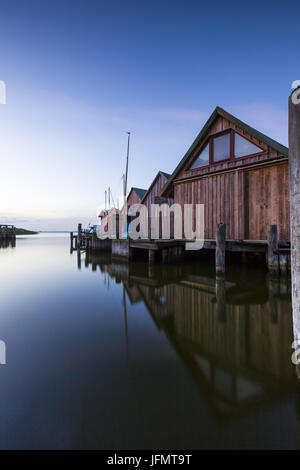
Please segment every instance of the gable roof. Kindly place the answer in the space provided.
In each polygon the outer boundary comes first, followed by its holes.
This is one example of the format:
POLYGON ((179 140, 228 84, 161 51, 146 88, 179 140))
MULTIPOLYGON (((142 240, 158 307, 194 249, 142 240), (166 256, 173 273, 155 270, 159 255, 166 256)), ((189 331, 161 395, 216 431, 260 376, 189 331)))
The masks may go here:
POLYGON ((172 175, 165 172, 160 171, 159 173, 163 174, 168 180, 171 176, 172 175))
POLYGON ((147 196, 150 192, 155 182, 160 175, 162 175, 168 180, 171 176, 172 175, 161 171, 158 171, 158 172, 150 185, 150 186, 146 192, 145 193, 143 197, 141 202, 143 202, 146 198, 147 196))
POLYGON ((139 198, 142 199, 144 196, 147 190, 145 189, 138 188, 134 187, 132 187, 127 197, 127 201, 132 191, 135 191, 139 198))
POLYGON ((227 119, 238 127, 243 130, 247 133, 255 137, 264 143, 268 146, 276 150, 284 156, 288 156, 288 148, 281 144, 240 120, 223 109, 217 106, 192 144, 175 169, 162 190, 159 195, 163 197, 170 188, 173 181, 177 175, 184 166, 188 159, 204 137, 206 133, 217 117, 221 116, 227 119))

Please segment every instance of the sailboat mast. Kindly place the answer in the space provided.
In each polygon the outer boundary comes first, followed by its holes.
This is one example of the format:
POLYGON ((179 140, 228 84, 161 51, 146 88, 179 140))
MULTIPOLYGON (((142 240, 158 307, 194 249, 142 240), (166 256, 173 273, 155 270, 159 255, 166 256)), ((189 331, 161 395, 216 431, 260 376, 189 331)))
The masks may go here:
POLYGON ((126 198, 127 188, 128 169, 129 154, 130 142, 130 132, 127 132, 128 136, 127 156, 126 163, 125 183, 124 190, 124 198, 126 198))

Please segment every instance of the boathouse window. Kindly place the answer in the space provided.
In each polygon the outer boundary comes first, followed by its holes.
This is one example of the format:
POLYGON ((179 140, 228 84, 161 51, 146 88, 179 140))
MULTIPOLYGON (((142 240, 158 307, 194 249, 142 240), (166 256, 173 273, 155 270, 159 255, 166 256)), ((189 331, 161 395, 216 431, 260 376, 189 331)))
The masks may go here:
POLYGON ((254 154, 262 152, 262 149, 258 147, 244 138, 238 134, 234 132, 234 158, 237 158, 254 154))
POLYGON ((199 155, 194 162, 191 167, 191 169, 198 168, 200 167, 209 165, 209 142, 200 153, 199 155))
POLYGON ((231 158, 230 157, 230 138, 231 134, 230 133, 226 133, 226 134, 216 137, 213 138, 213 162, 217 162, 231 158))
POLYGON ((258 154, 264 152, 264 150, 239 134, 232 130, 229 130, 217 135, 210 136, 207 143, 190 167, 190 169, 195 169, 226 160, 234 160, 232 159, 258 154))

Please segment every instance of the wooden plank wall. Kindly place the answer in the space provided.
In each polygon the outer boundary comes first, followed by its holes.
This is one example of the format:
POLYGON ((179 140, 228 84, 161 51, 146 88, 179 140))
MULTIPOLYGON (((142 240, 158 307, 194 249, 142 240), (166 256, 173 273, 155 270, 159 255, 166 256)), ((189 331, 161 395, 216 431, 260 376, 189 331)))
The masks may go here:
MULTIPOLYGON (((216 233, 216 226, 218 222, 222 222, 226 223, 227 227, 226 235, 227 239, 244 239, 244 215, 245 207, 243 203, 244 199, 244 178, 243 173, 239 171, 235 171, 205 178, 193 181, 175 185, 174 200, 182 204, 204 204, 204 220, 205 226, 204 235, 206 239, 215 239, 216 233)), ((195 215, 194 213, 193 230, 195 230, 195 215)))
MULTIPOLYGON (((145 204, 147 208, 148 212, 148 229, 149 239, 151 235, 151 204, 155 204, 155 197, 157 197, 159 193, 167 181, 167 178, 161 173, 159 173, 159 174, 154 181, 154 183, 149 192, 143 201, 143 204, 145 204)), ((174 232, 173 229, 174 226, 172 216, 171 214, 171 236, 172 238, 174 232)), ((170 206, 173 204, 174 200, 173 198, 168 198, 166 203, 170 206)), ((160 238, 161 236, 161 229, 162 225, 161 218, 160 219, 160 238)))
POLYGON ((267 224, 276 224, 278 227, 278 236, 280 241, 290 241, 289 208, 289 172, 288 163, 272 166, 253 170, 245 172, 246 178, 246 196, 248 212, 246 223, 246 238, 256 240, 267 239, 267 224))
POLYGON ((129 207, 134 204, 139 204, 141 201, 140 197, 137 194, 133 189, 130 194, 128 198, 127 199, 127 206, 129 207))

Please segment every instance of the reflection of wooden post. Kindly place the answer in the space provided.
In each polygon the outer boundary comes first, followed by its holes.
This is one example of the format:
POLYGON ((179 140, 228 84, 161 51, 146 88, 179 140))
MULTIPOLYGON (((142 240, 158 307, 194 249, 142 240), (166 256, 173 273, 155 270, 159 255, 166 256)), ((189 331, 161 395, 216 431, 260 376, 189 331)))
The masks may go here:
POLYGON ((88 250, 86 250, 85 255, 85 267, 87 268, 89 265, 90 255, 88 250))
POLYGON ((162 249, 162 263, 165 264, 168 262, 168 250, 166 249, 162 249))
POLYGON ((300 284, 300 200, 300 98, 300 87, 292 92, 289 98, 289 159, 290 181, 290 216, 291 238, 291 264, 292 286, 293 323, 294 327, 294 335, 296 339, 300 339, 300 292, 299 288, 300 284))
MULTIPOLYGON (((300 391, 297 387, 295 390, 296 395, 295 399, 296 409, 296 414, 295 433, 295 438, 296 450, 300 450, 300 391)), ((299 365, 297 365, 296 368, 296 374, 298 379, 300 379, 299 369, 299 365)))
POLYGON ((178 249, 178 255, 179 259, 183 259, 184 255, 184 250, 183 246, 179 246, 178 249))
POLYGON ((148 250, 148 255, 149 265, 153 265, 155 261, 155 250, 148 250))
POLYGON ((79 249, 77 251, 77 266, 80 271, 81 268, 81 253, 79 249))
POLYGON ((284 275, 283 276, 287 274, 287 264, 288 266, 287 254, 283 253, 279 254, 279 259, 280 271, 280 275, 284 275))
POLYGON ((267 260, 268 268, 271 274, 278 274, 279 272, 279 266, 278 245, 278 240, 277 225, 268 225, 267 229, 268 237, 268 243, 267 260))
POLYGON ((128 330, 127 313, 126 296, 124 284, 123 282, 123 299, 124 317, 124 325, 125 333, 126 351, 126 358, 128 359, 129 346, 128 337, 128 330))
POLYGON ((274 277, 270 276, 268 280, 269 303, 270 309, 271 319, 272 323, 278 323, 278 305, 279 285, 279 279, 274 277))
POLYGON ((217 223, 216 238, 216 274, 219 275, 224 275, 225 273, 225 263, 226 241, 226 224, 222 223, 217 223))
POLYGON ((226 293, 225 282, 224 277, 217 277, 216 280, 216 294, 217 310, 218 320, 224 322, 226 321, 226 293))

